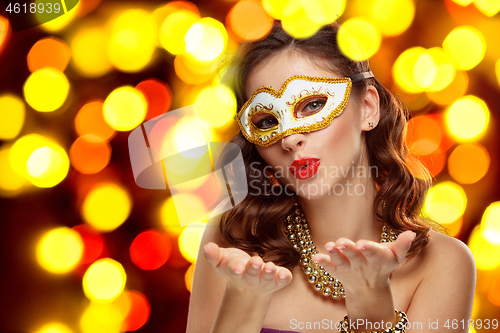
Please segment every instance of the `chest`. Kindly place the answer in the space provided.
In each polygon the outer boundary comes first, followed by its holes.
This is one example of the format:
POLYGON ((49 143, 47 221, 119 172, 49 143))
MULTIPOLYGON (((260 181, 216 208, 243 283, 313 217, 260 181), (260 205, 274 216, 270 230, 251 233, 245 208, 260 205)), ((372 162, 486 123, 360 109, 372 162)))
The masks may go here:
MULTIPOLYGON (((326 297, 316 291, 308 281, 306 276, 299 266, 292 270, 293 279, 290 285, 274 294, 264 322, 264 327, 301 332, 301 333, 314 332, 337 331, 335 325, 344 318, 347 313, 344 300, 335 300, 330 297, 326 297)), ((390 279, 391 289, 395 308, 399 310, 406 311, 417 288, 422 279, 422 274, 415 274, 414 265, 409 265, 396 269, 393 273, 390 279)))

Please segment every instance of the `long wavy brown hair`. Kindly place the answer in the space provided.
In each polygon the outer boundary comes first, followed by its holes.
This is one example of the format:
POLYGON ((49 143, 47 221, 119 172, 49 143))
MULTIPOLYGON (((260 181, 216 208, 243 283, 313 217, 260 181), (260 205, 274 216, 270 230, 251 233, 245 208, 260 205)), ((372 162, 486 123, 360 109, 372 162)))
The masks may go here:
MULTIPOLYGON (((380 121, 374 130, 366 132, 365 143, 370 165, 377 168, 370 168, 377 190, 373 205, 373 212, 377 220, 384 222, 397 233, 407 230, 412 230, 417 234, 407 255, 411 258, 420 252, 428 242, 431 226, 419 216, 423 204, 424 196, 431 184, 431 178, 428 172, 415 156, 410 153, 405 142, 406 126, 410 116, 408 111, 398 99, 374 77, 353 83, 351 97, 356 101, 363 95, 369 84, 377 89, 380 99, 380 121)), ((245 166, 249 193, 243 201, 232 209, 223 214, 220 226, 222 236, 230 245, 252 254, 258 253, 263 259, 288 268, 292 268, 299 263, 300 257, 288 239, 285 230, 287 214, 299 198, 294 194, 286 192, 283 186, 270 187, 270 176, 264 171, 267 165, 257 152, 254 144, 250 143, 239 132, 230 140, 241 148, 245 166)), ((228 83, 235 92, 239 110, 247 100, 245 89, 247 80, 252 70, 271 56, 284 51, 297 52, 314 60, 320 59, 326 62, 332 71, 346 77, 371 70, 368 61, 353 61, 342 54, 338 47, 337 38, 339 24, 335 23, 322 28, 312 37, 305 39, 296 39, 288 35, 277 21, 268 36, 264 39, 242 45, 234 59, 228 75, 229 79, 228 83)), ((219 163, 228 163, 223 158, 219 163)))

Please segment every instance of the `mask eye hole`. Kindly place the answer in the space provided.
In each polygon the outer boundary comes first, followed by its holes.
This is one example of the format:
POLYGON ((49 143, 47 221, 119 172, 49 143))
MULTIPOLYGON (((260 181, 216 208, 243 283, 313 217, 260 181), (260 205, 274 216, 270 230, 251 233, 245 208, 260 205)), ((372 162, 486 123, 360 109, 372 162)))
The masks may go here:
POLYGON ((267 130, 277 126, 279 123, 278 119, 273 115, 268 113, 261 113, 254 116, 251 121, 252 122, 254 126, 262 130, 267 130))
POLYGON ((295 108, 294 116, 297 118, 301 118, 313 115, 321 111, 326 104, 327 100, 327 97, 321 96, 312 96, 300 102, 295 108))

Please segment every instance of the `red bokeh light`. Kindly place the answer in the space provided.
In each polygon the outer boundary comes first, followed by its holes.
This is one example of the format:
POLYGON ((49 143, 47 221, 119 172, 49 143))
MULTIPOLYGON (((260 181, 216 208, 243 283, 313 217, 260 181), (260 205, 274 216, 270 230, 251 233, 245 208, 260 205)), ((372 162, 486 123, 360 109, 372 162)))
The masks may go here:
POLYGON ((130 247, 130 256, 133 263, 138 267, 144 270, 154 270, 162 266, 167 261, 171 254, 172 246, 168 236, 155 230, 149 230, 143 232, 136 236, 130 247))
POLYGON ((130 298, 131 302, 131 307, 129 312, 124 322, 123 330, 128 332, 130 331, 134 331, 142 327, 147 321, 149 319, 151 307, 149 302, 145 295, 137 291, 128 291, 127 293, 130 298))
POLYGON ((90 226, 82 224, 71 228, 77 232, 78 232, 84 244, 84 250, 81 261, 81 264, 89 264, 97 260, 102 253, 104 249, 104 237, 96 230, 90 226))
POLYGON ((146 118, 148 120, 163 114, 168 111, 171 105, 172 101, 172 92, 168 84, 155 78, 140 82, 136 87, 140 91, 143 93, 147 101, 148 107, 146 118))

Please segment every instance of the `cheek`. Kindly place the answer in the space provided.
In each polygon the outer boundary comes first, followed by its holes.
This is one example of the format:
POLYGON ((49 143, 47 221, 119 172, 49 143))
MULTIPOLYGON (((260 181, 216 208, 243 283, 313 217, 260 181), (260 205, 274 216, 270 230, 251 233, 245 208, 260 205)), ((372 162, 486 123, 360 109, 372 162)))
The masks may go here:
POLYGON ((267 147, 256 146, 257 151, 262 158, 266 163, 272 167, 273 167, 277 166, 280 160, 282 160, 279 150, 279 146, 278 148, 275 143, 273 146, 267 147))
POLYGON ((323 137, 321 138, 318 137, 319 142, 323 143, 323 147, 334 146, 342 146, 352 141, 353 133, 353 129, 351 124, 345 122, 335 121, 335 118, 330 125, 324 129, 312 133, 323 137))
POLYGON ((323 153, 332 153, 337 156, 349 156, 360 149, 361 137, 361 132, 359 128, 359 125, 353 117, 352 117, 352 111, 351 114, 343 114, 337 118, 335 118, 329 126, 322 130, 310 133, 315 136, 314 141, 321 142, 321 149, 323 153))

